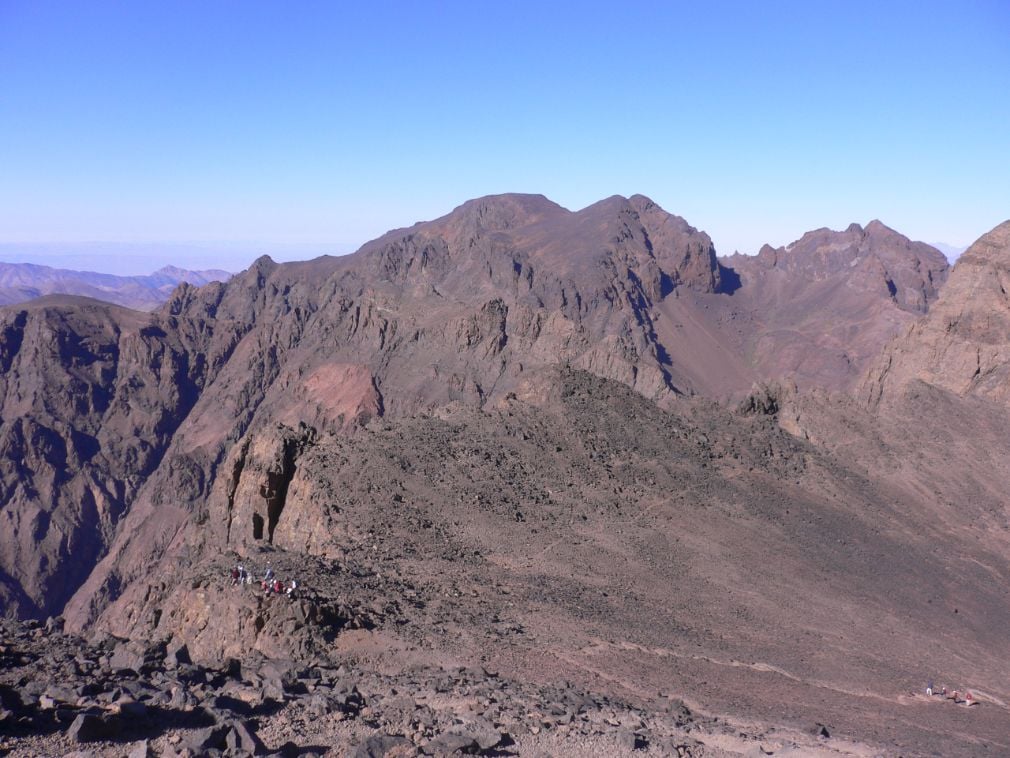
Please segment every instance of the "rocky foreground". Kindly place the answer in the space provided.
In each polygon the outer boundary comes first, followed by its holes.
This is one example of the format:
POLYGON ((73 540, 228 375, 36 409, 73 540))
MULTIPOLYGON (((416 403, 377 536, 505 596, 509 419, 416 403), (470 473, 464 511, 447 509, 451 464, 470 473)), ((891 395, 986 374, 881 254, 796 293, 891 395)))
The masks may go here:
MULTIPOLYGON (((3 622, 0 649, 0 754, 14 756, 65 755, 151 756, 350 755, 362 757, 466 754, 519 755, 564 744, 565 752, 688 756, 709 755, 698 735, 751 739, 714 719, 697 715, 672 696, 661 711, 647 712, 615 697, 581 690, 566 683, 548 688, 507 679, 485 668, 439 668, 422 665, 392 674, 364 669, 351 662, 338 665, 326 660, 300 664, 256 656, 222 661, 220 666, 194 665, 184 644, 130 642, 107 636, 88 641, 62 632, 59 618, 43 624, 3 622)), ((767 739, 753 742, 753 755, 772 754, 782 743, 767 739)), ((811 731, 829 735, 820 725, 811 731)))

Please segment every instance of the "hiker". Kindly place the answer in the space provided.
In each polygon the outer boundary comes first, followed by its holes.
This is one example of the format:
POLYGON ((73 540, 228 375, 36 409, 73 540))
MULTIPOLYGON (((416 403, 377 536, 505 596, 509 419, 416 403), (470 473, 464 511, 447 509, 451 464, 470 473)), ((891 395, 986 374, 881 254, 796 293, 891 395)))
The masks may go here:
POLYGON ((933 682, 929 681, 926 688, 926 695, 928 696, 932 696, 933 694, 933 682))
POLYGON ((941 694, 943 698, 947 698, 947 690, 946 686, 943 686, 941 690, 941 694))
POLYGON ((239 581, 240 573, 239 568, 240 567, 236 566, 231 570, 232 586, 238 585, 239 581))
POLYGON ((248 579, 248 574, 243 564, 239 564, 238 569, 238 584, 242 585, 246 584, 248 579))
POLYGON ((296 580, 292 579, 290 585, 286 591, 287 597, 293 598, 295 592, 298 586, 296 580))
POLYGON ((268 564, 264 576, 264 581, 269 582, 273 580, 275 576, 274 570, 268 562, 268 564))
POLYGON ((952 694, 952 698, 955 703, 959 702, 958 701, 958 691, 955 689, 952 694))
POLYGON ((970 707, 974 704, 974 700, 971 692, 970 691, 966 693, 965 700, 966 705, 970 707))
POLYGON ((280 579, 275 579, 273 585, 273 590, 275 594, 281 594, 283 590, 283 586, 280 579))

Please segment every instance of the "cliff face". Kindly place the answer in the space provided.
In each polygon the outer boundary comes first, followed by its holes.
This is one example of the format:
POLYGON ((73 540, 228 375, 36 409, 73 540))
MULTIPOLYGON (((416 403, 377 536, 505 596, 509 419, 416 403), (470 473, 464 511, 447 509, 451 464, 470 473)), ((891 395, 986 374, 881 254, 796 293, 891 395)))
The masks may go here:
POLYGON ((116 527, 145 480, 157 469, 176 429, 193 407, 205 385, 228 356, 231 340, 215 341, 206 320, 184 324, 166 315, 151 317, 92 301, 49 298, 0 314, 0 390, 3 400, 0 423, 0 488, 5 535, 0 544, 0 576, 4 577, 6 610, 27 615, 58 613, 110 544, 116 527))
POLYGON ((922 382, 962 397, 971 397, 993 401, 1005 406, 1010 398, 1010 259, 1010 220, 980 238, 958 260, 941 295, 926 317, 910 326, 907 331, 888 346, 861 386, 861 396, 870 405, 886 402, 907 391, 915 382, 922 382))

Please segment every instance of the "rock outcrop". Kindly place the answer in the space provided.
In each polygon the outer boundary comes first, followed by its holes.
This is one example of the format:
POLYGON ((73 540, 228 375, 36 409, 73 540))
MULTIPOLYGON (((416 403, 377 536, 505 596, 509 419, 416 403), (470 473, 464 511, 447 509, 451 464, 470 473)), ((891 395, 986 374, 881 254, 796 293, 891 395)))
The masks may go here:
POLYGON ((958 395, 987 399, 1005 405, 1010 401, 1010 253, 1010 220, 998 226, 975 242, 958 260, 941 295, 925 318, 911 325, 906 333, 892 342, 869 373, 861 388, 861 395, 868 404, 875 405, 903 392, 910 384, 920 381, 958 395))

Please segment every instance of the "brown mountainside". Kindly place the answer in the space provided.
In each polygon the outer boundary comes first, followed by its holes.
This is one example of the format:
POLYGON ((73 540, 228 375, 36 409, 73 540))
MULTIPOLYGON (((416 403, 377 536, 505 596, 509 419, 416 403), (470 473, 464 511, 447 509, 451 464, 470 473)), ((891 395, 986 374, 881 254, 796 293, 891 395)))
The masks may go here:
POLYGON ((863 385, 864 396, 872 405, 903 391, 910 383, 921 381, 961 396, 971 396, 993 400, 1005 405, 1010 397, 1010 250, 1010 220, 978 239, 957 261, 941 296, 927 317, 912 324, 904 335, 890 344, 863 385))
MULTIPOLYGON (((120 516, 136 503, 136 519, 155 518, 160 540, 177 531, 202 504, 227 454, 250 428, 276 422, 340 429, 377 415, 402 416, 458 402, 481 405, 508 396, 529 374, 562 362, 620 382, 666 403, 677 393, 742 394, 753 382, 792 374, 828 388, 842 385, 861 363, 850 356, 869 351, 910 315, 905 307, 924 308, 934 291, 925 284, 942 278, 928 252, 878 224, 841 233, 817 232, 769 259, 731 260, 742 280, 717 262, 710 239, 642 196, 610 198, 580 211, 570 212, 538 195, 505 195, 469 201, 443 218, 391 232, 350 256, 280 266, 265 258, 227 284, 180 288, 165 307, 148 318, 111 308, 43 300, 27 308, 8 310, 3 334, 5 409, 0 430, 9 462, 3 471, 14 538, 0 555, 0 571, 18 610, 42 615, 58 610, 108 545, 120 516), (888 281, 902 282, 896 299, 873 274, 844 277, 886 260, 888 281), (90 548, 69 561, 60 557, 85 534, 90 548), (817 313, 825 291, 838 292, 836 307, 817 313), (831 346, 845 357, 837 360, 823 345, 827 331, 831 346)), ((146 532, 135 525, 121 531, 122 544, 76 602, 90 605, 99 585, 110 593, 145 566, 147 537, 141 536, 133 569, 118 553, 146 532)))
POLYGON ((691 755, 721 755, 741 728, 804 730, 813 718, 861 744, 832 747, 840 754, 962 754, 975 737, 1006 751, 1006 619, 1007 548, 1004 325, 1008 224, 995 229, 966 253, 947 282, 941 255, 878 224, 812 232, 787 248, 719 262, 709 238, 642 196, 614 197, 573 213, 540 196, 506 195, 469 201, 443 218, 388 233, 350 256, 279 265, 264 257, 228 283, 180 287, 160 311, 142 314, 75 298, 55 298, 0 311, 0 524, 0 594, 7 616, 64 613, 69 629, 184 642, 204 661, 250 651, 300 660, 347 657, 385 671, 409 665, 491 665, 517 680, 548 683, 561 679, 634 697, 648 713, 664 707, 655 693, 678 681, 678 698, 738 725, 691 755), (228 586, 223 575, 237 559, 305 580, 305 602, 282 605, 228 586), (990 703, 971 725, 908 694, 930 675, 972 686, 990 703), (849 388, 901 330, 854 398, 825 391, 849 388), (743 396, 756 380, 772 383, 749 394, 736 412, 712 400, 743 396))
POLYGON ((41 616, 59 612, 112 540, 116 526, 147 477, 157 469, 175 431, 234 345, 234 334, 219 340, 205 321, 180 322, 170 317, 150 316, 103 303, 53 295, 1 313, 0 324, 0 389, 3 399, 0 427, 0 496, 5 524, 5 537, 0 543, 0 567, 6 612, 41 616))
POLYGON ((841 232, 822 229, 807 234, 783 249, 766 246, 754 257, 736 255, 722 262, 741 278, 741 288, 728 303, 730 312, 722 317, 729 332, 737 336, 740 352, 748 358, 758 379, 791 375, 802 388, 820 387, 838 390, 853 388, 886 342, 928 310, 946 279, 949 266, 943 254, 926 244, 913 242, 875 220, 863 228, 856 224, 841 232))

